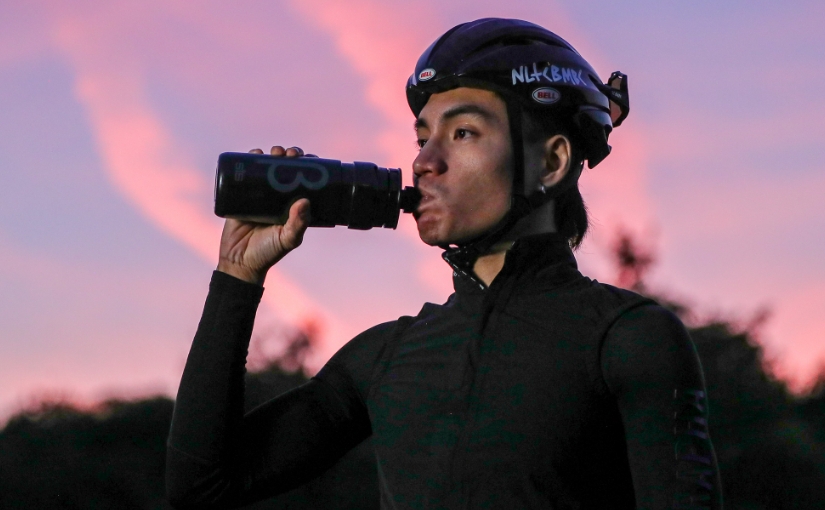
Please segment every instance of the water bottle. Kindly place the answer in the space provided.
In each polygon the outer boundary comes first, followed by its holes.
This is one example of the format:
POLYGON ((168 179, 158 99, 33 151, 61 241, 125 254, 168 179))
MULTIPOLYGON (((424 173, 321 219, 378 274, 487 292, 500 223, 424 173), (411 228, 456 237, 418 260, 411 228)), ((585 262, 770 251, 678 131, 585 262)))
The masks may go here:
POLYGON ((418 190, 411 187, 401 188, 401 169, 383 168, 368 162, 345 163, 335 160, 310 157, 284 157, 228 152, 219 156, 216 174, 215 193, 215 214, 220 217, 263 223, 282 224, 286 221, 290 206, 300 198, 309 198, 311 205, 311 227, 347 226, 352 229, 366 230, 375 227, 396 228, 400 212, 414 212, 420 198, 418 190))

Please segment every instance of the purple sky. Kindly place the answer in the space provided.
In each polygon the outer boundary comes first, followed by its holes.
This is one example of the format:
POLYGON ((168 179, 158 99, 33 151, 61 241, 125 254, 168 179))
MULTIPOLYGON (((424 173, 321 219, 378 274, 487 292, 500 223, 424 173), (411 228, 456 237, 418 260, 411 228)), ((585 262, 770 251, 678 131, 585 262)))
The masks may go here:
MULTIPOLYGON (((486 16, 518 17, 540 23, 571 41, 604 78, 617 68, 630 76, 632 115, 611 137, 615 153, 583 177, 582 189, 595 221, 593 233, 578 254, 583 272, 609 283, 615 277, 606 250, 619 227, 644 235, 659 254, 652 285, 689 301, 704 315, 725 314, 746 319, 765 306, 772 312, 760 338, 779 361, 779 373, 801 387, 825 361, 825 190, 825 98, 820 89, 825 80, 825 5, 815 0, 768 6, 766 2, 684 3, 521 0, 458 2, 363 0, 333 3, 314 0, 222 2, 128 1, 32 2, 0 5, 0 284, 0 415, 43 395, 59 395, 87 402, 106 396, 175 391, 216 259, 221 221, 211 215, 213 169, 219 152, 292 144, 327 157, 401 167, 408 180, 415 148, 403 86, 420 52, 445 30, 460 22, 486 16)), ((411 219, 403 217, 399 231, 316 230, 269 277, 257 328, 260 334, 320 317, 323 343, 313 363, 317 366, 350 336, 371 325, 418 311, 423 300, 442 302, 450 291, 449 271, 436 250, 418 242, 411 219)))

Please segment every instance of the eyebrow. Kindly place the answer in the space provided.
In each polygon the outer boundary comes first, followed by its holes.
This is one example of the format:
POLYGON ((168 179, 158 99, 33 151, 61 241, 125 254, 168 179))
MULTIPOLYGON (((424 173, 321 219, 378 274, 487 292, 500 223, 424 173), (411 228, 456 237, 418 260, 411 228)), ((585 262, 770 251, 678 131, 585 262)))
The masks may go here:
MULTIPOLYGON (((487 121, 491 121, 495 119, 494 115, 488 110, 475 104, 460 104, 447 110, 441 115, 440 121, 447 121, 462 115, 475 115, 480 117, 487 121)), ((414 129, 427 128, 429 127, 426 121, 419 117, 414 121, 414 129)))

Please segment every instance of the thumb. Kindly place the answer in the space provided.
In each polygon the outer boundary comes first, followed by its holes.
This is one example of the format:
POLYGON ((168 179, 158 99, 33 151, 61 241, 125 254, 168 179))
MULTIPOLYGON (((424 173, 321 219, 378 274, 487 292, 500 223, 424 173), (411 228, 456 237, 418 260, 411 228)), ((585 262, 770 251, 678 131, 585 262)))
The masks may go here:
POLYGON ((310 204, 308 200, 304 198, 297 201, 290 207, 287 220, 280 232, 280 242, 282 247, 288 250, 296 249, 302 242, 303 236, 311 221, 310 210, 310 204))

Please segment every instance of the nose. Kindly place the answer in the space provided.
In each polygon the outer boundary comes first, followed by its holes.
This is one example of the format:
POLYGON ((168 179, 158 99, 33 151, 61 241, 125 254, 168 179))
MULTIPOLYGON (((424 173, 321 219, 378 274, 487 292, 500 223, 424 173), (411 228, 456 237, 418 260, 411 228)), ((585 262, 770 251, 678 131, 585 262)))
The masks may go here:
POLYGON ((428 174, 435 175, 439 175, 443 173, 448 169, 442 153, 435 142, 431 139, 421 148, 418 155, 413 162, 413 168, 414 178, 416 181, 428 174))

